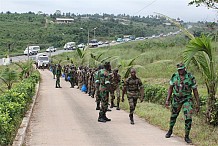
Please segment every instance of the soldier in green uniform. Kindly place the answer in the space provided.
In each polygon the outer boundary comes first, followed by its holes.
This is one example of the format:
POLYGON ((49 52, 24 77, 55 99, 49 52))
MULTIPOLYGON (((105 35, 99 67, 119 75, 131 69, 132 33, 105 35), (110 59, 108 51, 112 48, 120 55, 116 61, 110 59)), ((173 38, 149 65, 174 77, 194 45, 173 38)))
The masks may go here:
POLYGON ((100 105, 101 99, 99 95, 100 93, 99 88, 100 84, 99 73, 100 75, 100 70, 103 69, 103 66, 101 65, 99 66, 97 72, 96 70, 94 75, 95 87, 95 95, 96 101, 97 107, 96 105, 96 110, 100 110, 100 105))
POLYGON ((71 67, 68 74, 69 78, 69 81, 71 85, 71 88, 74 88, 75 82, 74 77, 75 79, 75 74, 74 67, 71 67))
POLYGON ((110 108, 112 108, 116 105, 114 105, 115 94, 114 96, 115 92, 116 90, 117 104, 117 108, 115 109, 120 110, 119 106, 120 100, 120 89, 119 85, 121 80, 121 77, 118 73, 118 69, 114 69, 110 80, 111 84, 111 89, 110 93, 111 99, 111 104, 110 108))
POLYGON ((101 108, 99 113, 98 122, 103 122, 110 121, 112 120, 106 117, 106 113, 108 108, 108 102, 110 86, 110 83, 109 78, 110 80, 109 72, 110 68, 111 70, 110 62, 106 62, 104 66, 104 69, 101 69, 99 74, 98 79, 100 84, 99 89, 100 93, 99 95, 101 99, 101 108))
POLYGON ((77 72, 78 85, 78 89, 81 89, 83 84, 83 79, 82 70, 82 66, 80 66, 77 72))
POLYGON ((52 65, 52 67, 53 79, 55 79, 56 74, 56 70, 57 66, 56 64, 54 65, 52 65))
MULTIPOLYGON (((133 114, 137 103, 138 98, 140 97, 142 103, 144 99, 144 90, 143 85, 141 81, 136 75, 136 71, 133 67, 131 70, 131 76, 128 78, 127 79, 124 83, 124 87, 123 92, 126 93, 127 93, 127 97, 129 102, 130 110, 129 119, 130 117, 130 123, 133 124, 134 124, 133 114)), ((122 102, 124 101, 124 97, 122 94, 122 102)))
POLYGON ((58 64, 56 71, 56 88, 61 88, 60 83, 61 71, 62 69, 60 64, 58 64))
POLYGON ((181 64, 177 64, 177 68, 178 72, 173 74, 170 80, 170 85, 168 91, 168 93, 165 105, 168 107, 170 103, 170 101, 172 101, 171 108, 171 113, 169 129, 165 137, 170 139, 172 132, 173 134, 173 128, 176 122, 176 120, 179 114, 182 107, 183 107, 183 109, 185 120, 185 138, 184 138, 187 143, 192 143, 191 138, 190 140, 189 135, 191 128, 192 120, 193 108, 192 90, 197 104, 196 109, 197 113, 199 110, 199 96, 196 83, 195 78, 192 74, 187 72, 184 63, 179 63, 181 64), (173 94, 173 96, 172 100, 170 99, 172 94, 173 94))

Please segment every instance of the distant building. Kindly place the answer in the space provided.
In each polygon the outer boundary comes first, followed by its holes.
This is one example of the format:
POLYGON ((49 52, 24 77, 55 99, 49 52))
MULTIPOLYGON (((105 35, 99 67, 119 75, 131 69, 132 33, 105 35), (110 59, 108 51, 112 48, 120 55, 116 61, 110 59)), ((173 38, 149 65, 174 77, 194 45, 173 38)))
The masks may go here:
POLYGON ((56 18, 56 23, 73 23, 74 21, 74 19, 70 18, 56 18))
POLYGON ((171 26, 171 23, 162 23, 165 24, 167 26, 171 26))

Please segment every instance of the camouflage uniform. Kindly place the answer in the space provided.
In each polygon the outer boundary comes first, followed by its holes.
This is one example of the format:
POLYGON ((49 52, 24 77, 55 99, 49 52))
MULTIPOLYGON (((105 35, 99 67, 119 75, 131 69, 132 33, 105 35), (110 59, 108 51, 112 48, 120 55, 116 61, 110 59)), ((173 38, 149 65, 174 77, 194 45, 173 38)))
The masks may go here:
POLYGON ((138 77, 135 76, 133 79, 133 77, 129 77, 124 83, 124 89, 127 93, 127 97, 129 102, 130 109, 130 113, 129 115, 131 123, 132 124, 134 124, 133 115, 137 102, 137 101, 140 96, 142 101, 143 100, 144 94, 144 90, 143 85, 141 81, 138 77))
POLYGON ((65 81, 68 81, 68 76, 69 70, 69 66, 67 65, 68 66, 64 66, 64 69, 65 81))
POLYGON ((74 68, 71 68, 68 75, 70 79, 69 81, 71 85, 71 88, 74 88, 75 84, 75 72, 74 68))
MULTIPOLYGON (((109 71, 105 69, 101 69, 99 73, 98 79, 100 84, 99 89, 100 93, 99 95, 101 99, 101 109, 100 109, 98 121, 100 122, 104 122, 109 121, 111 120, 106 117, 106 114, 108 107, 109 89, 110 91, 110 83, 109 78, 110 80, 109 71)), ((106 65, 110 65, 107 61, 106 65)))
POLYGON ((52 67, 53 79, 55 79, 56 74, 56 70, 57 66, 56 65, 52 65, 52 67))
POLYGON ((182 107, 183 105, 183 109, 185 120, 185 135, 189 135, 191 129, 192 119, 193 110, 192 93, 192 89, 198 88, 197 87, 195 79, 195 78, 192 74, 188 73, 185 74, 185 77, 182 81, 178 73, 174 73, 170 81, 170 85, 174 86, 173 87, 173 95, 172 104, 172 108, 171 112, 172 112, 170 119, 170 129, 174 129, 173 128, 176 122, 176 120, 179 114, 182 107))
POLYGON ((80 67, 79 70, 77 72, 78 86, 79 89, 81 89, 83 84, 83 80, 82 71, 80 67))
MULTIPOLYGON (((111 84, 110 97, 111 95, 111 106, 109 107, 113 108, 114 106, 114 102, 115 96, 114 94, 116 90, 117 104, 117 110, 119 110, 120 96, 120 89, 119 85, 121 80, 121 76, 117 73, 113 73, 110 80, 111 84)), ((114 70, 114 72, 118 72, 118 70, 114 70)))
POLYGON ((56 88, 61 88, 60 83, 61 71, 62 69, 60 65, 59 64, 56 70, 56 88))
POLYGON ((100 110, 100 105, 101 99, 99 95, 100 94, 99 87, 100 86, 99 79, 100 70, 98 70, 94 73, 95 87, 95 96, 97 105, 96 110, 100 110))

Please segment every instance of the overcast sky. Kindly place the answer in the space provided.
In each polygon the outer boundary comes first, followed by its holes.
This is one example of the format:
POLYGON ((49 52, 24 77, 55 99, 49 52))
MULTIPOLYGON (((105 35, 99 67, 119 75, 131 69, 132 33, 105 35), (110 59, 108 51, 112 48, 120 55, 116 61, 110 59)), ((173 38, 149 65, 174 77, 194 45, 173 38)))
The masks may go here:
POLYGON ((166 15, 172 18, 180 18, 186 21, 196 22, 197 21, 218 21, 218 15, 217 11, 208 9, 202 6, 203 7, 188 6, 189 0, 0 0, 0 12, 6 12, 6 11, 22 13, 31 11, 34 12, 42 11, 44 13, 49 14, 53 13, 57 10, 61 10, 62 14, 63 13, 69 12, 77 14, 93 14, 97 13, 100 14, 104 13, 113 14, 120 14, 139 15, 144 16, 151 15, 155 15, 154 11, 166 15))

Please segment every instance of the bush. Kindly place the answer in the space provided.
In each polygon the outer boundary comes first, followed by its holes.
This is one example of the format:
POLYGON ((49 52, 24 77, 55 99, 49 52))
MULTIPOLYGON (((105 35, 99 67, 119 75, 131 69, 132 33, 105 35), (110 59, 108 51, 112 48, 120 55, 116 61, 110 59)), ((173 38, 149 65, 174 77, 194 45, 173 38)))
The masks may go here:
POLYGON ((18 129, 24 115, 27 110, 30 103, 31 103, 32 99, 31 97, 33 96, 35 92, 35 88, 36 84, 39 80, 39 73, 35 71, 29 78, 22 81, 11 89, 11 90, 6 91, 5 93, 0 96, 0 145, 11 145, 16 134, 17 129, 18 129))
POLYGON ((146 84, 144 85, 145 93, 145 99, 143 100, 150 102, 159 104, 164 105, 166 99, 167 93, 167 89, 162 86, 156 85, 152 85, 146 84))

